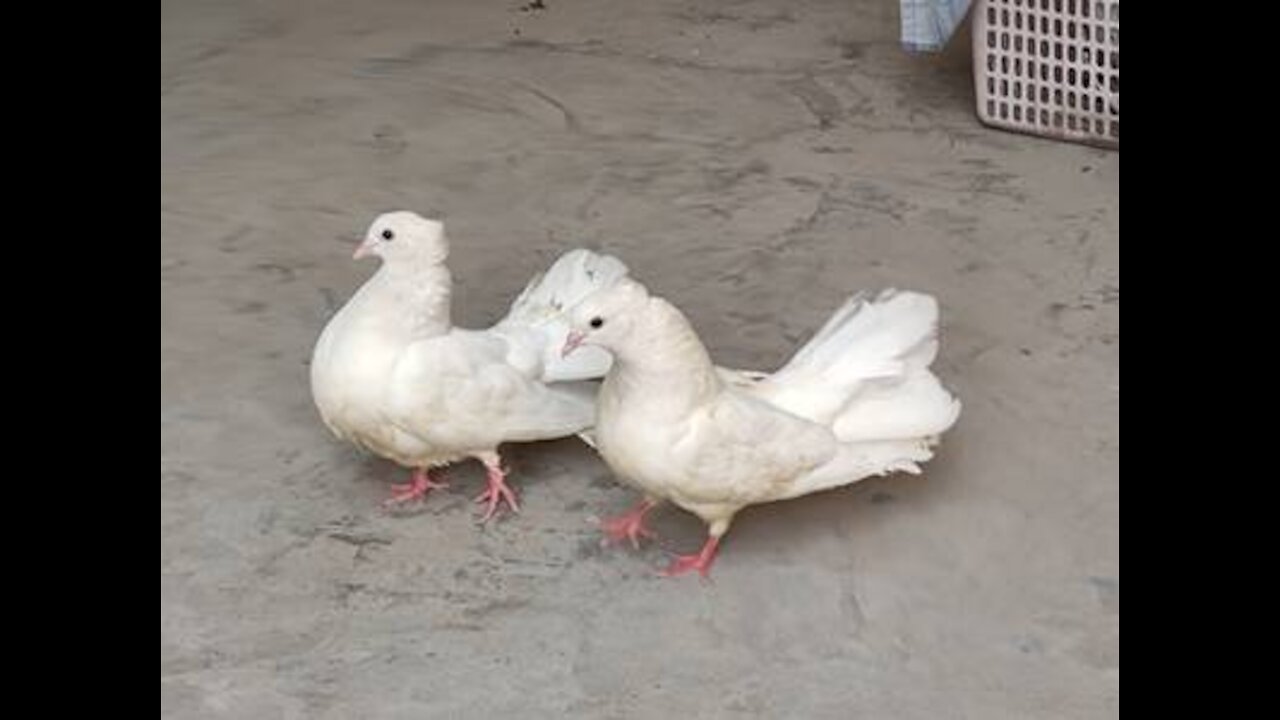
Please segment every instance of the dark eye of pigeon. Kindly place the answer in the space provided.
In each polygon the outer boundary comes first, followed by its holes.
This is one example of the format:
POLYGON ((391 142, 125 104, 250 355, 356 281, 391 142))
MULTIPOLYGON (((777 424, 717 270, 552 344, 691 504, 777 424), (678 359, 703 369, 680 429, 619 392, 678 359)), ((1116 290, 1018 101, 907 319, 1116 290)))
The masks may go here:
POLYGON ((393 231, 389 229, 384 229, 381 233, 382 239, 386 241, 390 241, 394 239, 395 235, 393 231))
POLYGON ((603 326, 604 322, 603 318, 597 316, 597 317, 592 318, 589 322, 590 327, 597 329, 603 326))

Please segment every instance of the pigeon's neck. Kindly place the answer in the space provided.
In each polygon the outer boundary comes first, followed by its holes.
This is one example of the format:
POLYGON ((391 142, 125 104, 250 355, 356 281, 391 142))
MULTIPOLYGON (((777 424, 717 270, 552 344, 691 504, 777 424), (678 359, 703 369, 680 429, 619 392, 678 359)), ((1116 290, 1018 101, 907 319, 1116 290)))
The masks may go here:
POLYGON ((652 298, 644 312, 638 317, 627 346, 613 351, 615 359, 614 372, 616 386, 624 392, 633 391, 638 395, 662 395, 667 401, 679 397, 693 406, 715 395, 720 389, 720 382, 708 353, 685 316, 676 308, 662 298, 652 298))
POLYGON ((396 320, 411 339, 418 339, 437 336, 448 332, 451 327, 451 301, 452 281, 450 271, 442 264, 385 263, 379 272, 379 294, 392 305, 396 320))

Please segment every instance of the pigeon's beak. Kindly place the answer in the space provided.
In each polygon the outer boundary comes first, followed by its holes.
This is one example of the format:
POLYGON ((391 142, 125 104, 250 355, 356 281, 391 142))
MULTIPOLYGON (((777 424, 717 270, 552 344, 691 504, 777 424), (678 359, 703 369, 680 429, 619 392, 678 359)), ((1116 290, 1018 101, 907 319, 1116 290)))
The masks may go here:
POLYGON ((570 332, 561 351, 561 357, 565 358, 582 344, 586 336, 583 332, 574 330, 570 332))
POLYGON ((374 241, 367 239, 356 248, 353 254, 353 260, 359 260, 373 254, 374 241))

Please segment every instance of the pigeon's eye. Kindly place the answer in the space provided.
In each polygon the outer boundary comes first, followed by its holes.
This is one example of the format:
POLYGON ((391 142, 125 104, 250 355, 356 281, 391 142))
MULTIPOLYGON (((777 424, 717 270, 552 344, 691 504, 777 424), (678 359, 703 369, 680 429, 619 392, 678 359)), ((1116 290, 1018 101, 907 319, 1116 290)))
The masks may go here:
POLYGON ((590 327, 597 329, 601 328, 604 323, 604 319, 598 316, 592 318, 589 322, 590 327))
POLYGON ((394 239, 395 235, 393 231, 389 229, 384 229, 381 233, 382 239, 386 241, 390 241, 394 239))

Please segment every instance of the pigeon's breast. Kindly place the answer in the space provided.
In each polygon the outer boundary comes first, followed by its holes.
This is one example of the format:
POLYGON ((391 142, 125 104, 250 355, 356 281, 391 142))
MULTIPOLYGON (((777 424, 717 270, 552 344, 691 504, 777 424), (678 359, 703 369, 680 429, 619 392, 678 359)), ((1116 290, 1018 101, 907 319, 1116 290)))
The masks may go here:
POLYGON ((406 343, 382 330, 375 323, 365 322, 348 312, 349 306, 331 320, 319 339, 312 357, 311 378, 313 398, 327 425, 338 435, 370 452, 409 466, 421 466, 447 462, 441 452, 389 421, 388 382, 406 343))
POLYGON ((632 402, 623 402, 607 379, 599 394, 595 435, 599 452, 619 478, 647 494, 670 499, 672 487, 679 482, 679 469, 674 460, 675 445, 682 435, 680 423, 659 422, 650 417, 632 402))

